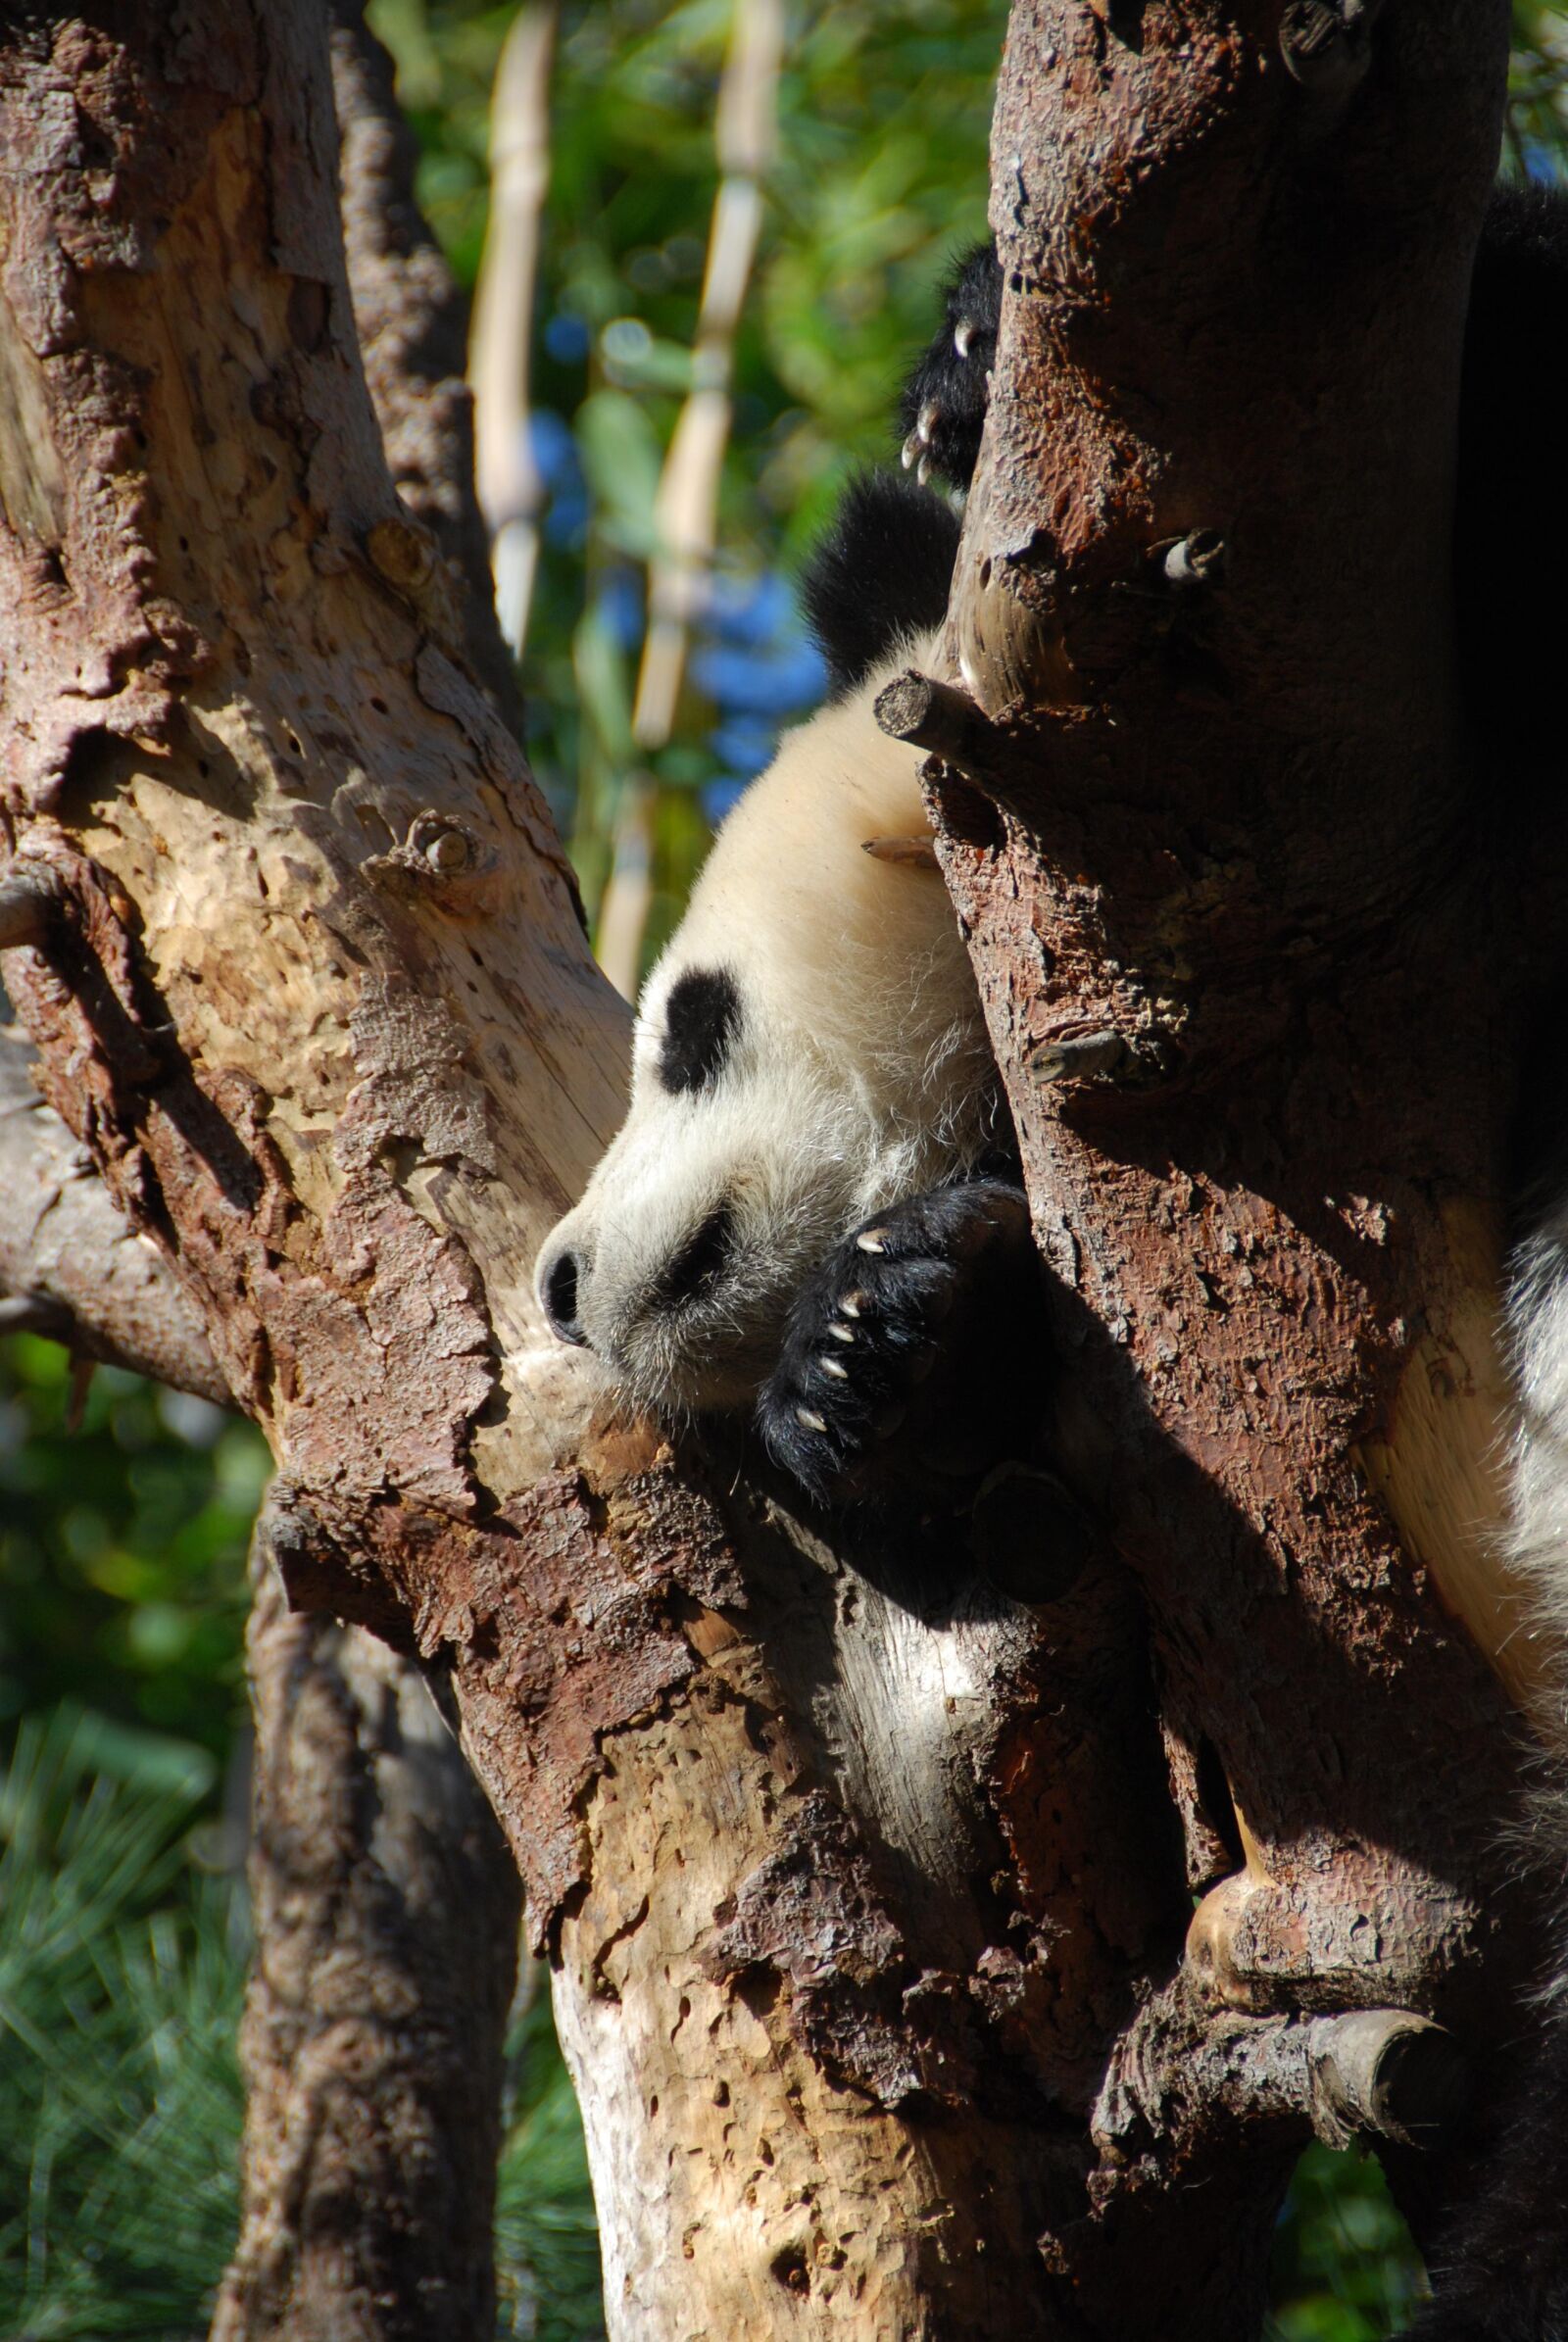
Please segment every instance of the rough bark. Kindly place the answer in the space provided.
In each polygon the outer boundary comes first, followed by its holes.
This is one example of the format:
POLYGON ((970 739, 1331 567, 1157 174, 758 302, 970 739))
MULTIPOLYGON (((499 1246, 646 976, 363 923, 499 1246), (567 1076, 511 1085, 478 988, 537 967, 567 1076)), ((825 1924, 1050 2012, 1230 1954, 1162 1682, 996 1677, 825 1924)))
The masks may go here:
MULTIPOLYGON (((521 1885, 509 1850, 458 1745, 438 1716, 418 1667, 356 1627, 289 1616, 271 1564, 270 1510, 256 1527, 247 1644, 254 1727, 251 1915, 256 1946, 242 2044, 247 2089, 241 2233, 215 2309, 213 2342, 485 2342, 496 2324, 492 2227, 507 2022, 521 1920, 521 1885)), ((484 530, 474 495, 471 404, 463 378, 467 308, 414 200, 415 143, 395 107, 391 62, 351 0, 333 9, 331 67, 339 144, 339 205, 356 327, 388 465, 403 503, 431 529, 451 568, 469 657, 510 726, 521 734, 521 699, 493 616, 484 530)))
MULTIPOLYGON (((1527 1692, 1531 1653, 1487 1542, 1497 1516, 1503 1389, 1494 1337, 1507 1119, 1521 1060, 1520 1018, 1560 877, 1560 837, 1522 872, 1472 791, 1457 720, 1448 546, 1459 349, 1470 264, 1497 146, 1508 12, 1488 0, 1426 8, 1095 9, 1048 0, 1015 10, 993 137, 994 219, 1007 283, 990 430, 961 549, 951 629, 973 704, 899 705, 890 717, 948 756, 946 870, 971 934, 1071 1366, 1054 1408, 1057 1448, 1147 1595, 1198 1911, 1184 1968, 1117 2045, 1096 2122, 1104 2161, 1093 2188, 1104 2241, 1150 2232, 1148 2195, 1216 2164, 1210 2088, 1170 2089, 1232 2038, 1231 2011, 1392 2003, 1442 2014, 1477 2045, 1494 2041, 1530 1936, 1500 1888, 1499 1830, 1518 1732, 1475 1644, 1527 1692), (1214 1822, 1246 1860, 1215 1882, 1214 1822)), ((1183 2205, 1172 2249, 1210 2262, 1209 2331, 1238 2317, 1280 2180, 1266 2159, 1239 2164, 1229 2139, 1222 2201, 1183 2205)), ((1204 2330, 1189 2274, 1161 2331, 1204 2330)))
MULTIPOLYGON (((358 1628, 288 1616, 270 1559, 270 1514, 265 1507, 253 1544, 249 1659, 255 1728, 251 1915, 257 1945, 242 2050, 247 2081, 243 2229, 212 2328, 220 2342, 471 2342, 494 2332, 493 2211, 504 2041, 521 1917, 520 1881, 492 1815, 415 1666, 358 1628)), ((0 1329, 25 1326, 85 1355, 230 1405, 199 1318, 166 1259, 120 1216, 78 1144, 35 1091, 27 1047, 9 1033, 0 1044, 0 1283, 18 1305, 0 1329)))
MULTIPOLYGON (((62 904, 44 948, 7 962, 58 1106, 89 1145, 117 1200, 177 1259, 230 1385, 268 1429, 287 1483, 273 1532, 289 1590, 418 1650, 448 1677, 466 1744, 521 1867, 585 2105, 614 2336, 1241 2334, 1252 2329, 1272 2194, 1311 2126, 1415 2125, 1434 2093, 1403 2020, 1321 2030, 1389 1998, 1488 2024, 1475 1979, 1501 1707, 1344 1461, 1396 1377, 1382 1184, 1298 1195, 1295 1157, 1211 1161, 1208 1138, 1255 1144, 1316 1011, 1301 1007, 1258 1074, 1259 960, 1276 882, 1310 946, 1296 999, 1333 1001, 1334 957, 1311 928, 1347 807, 1313 764, 1317 641, 1283 634, 1272 699, 1238 654, 1219 742, 1268 775, 1255 886, 1222 796, 1189 826, 1223 846, 1164 914, 1225 974, 1192 1014, 1172 1100, 1048 1117, 1020 1051, 1076 985, 1094 1020, 1115 943, 1130 986, 1185 831, 1159 796, 1173 686, 1082 710, 975 731, 1021 744, 1031 822, 950 787, 950 875, 975 928, 1053 1259, 1083 1215, 1082 1279, 1062 1311, 1120 1458, 1120 1482, 1064 1406, 1075 1469, 1106 1503, 1146 1591, 1104 1556, 1056 1574, 1034 1482, 994 1491, 971 1552, 907 1554, 891 1581, 823 1546, 778 1502, 619 1418, 538 1325, 528 1286, 533 1251, 617 1120, 626 1020, 588 963, 559 850, 514 748, 472 683, 434 548, 394 503, 355 354, 332 193, 325 54, 308 8, 231 0, 198 21, 126 6, 88 28, 37 17, 0 47, 3 599, 20 651, 5 680, 5 809, 20 863, 52 871, 62 904), (1218 1962, 1182 1962, 1190 1903, 1171 1791, 1198 1885, 1260 1848, 1253 1932, 1220 1930, 1218 1962), (1220 1277, 1249 1364, 1165 1328, 1162 1277, 1196 1320, 1195 1264, 1220 1277), (1275 850, 1295 804, 1325 823, 1300 863, 1275 850), (1222 1372, 1256 1418, 1246 1443, 1216 1417, 1222 1372), (1208 1060, 1241 1065, 1258 1123, 1242 1116, 1208 1060), (1145 1596, 1161 1649, 1163 1743, 1149 1680, 1145 1596), (1437 1864, 1434 1784, 1448 1783, 1452 1860, 1437 1864), (1290 1292, 1321 1359, 1288 1347, 1290 1292), (1446 1701, 1443 1749, 1407 1704, 1446 1701), (1293 753, 1325 796, 1286 791, 1293 753), (1055 940, 1049 989, 1032 918, 1055 940)), ((1104 175, 1060 253, 1171 247, 1128 379, 1168 401, 1173 447, 1220 445, 1204 400, 1166 378, 1239 264, 1195 223, 1237 202, 1236 144, 1268 175, 1279 11, 1190 12, 1182 81, 1163 12, 1048 13, 1014 27, 998 146, 1004 200, 1042 184, 1041 140, 1104 175), (1136 169, 1070 133, 1135 68, 1181 83, 1182 103, 1147 104, 1136 169), (1174 234, 1164 161, 1196 209, 1192 248, 1174 234)), ((1431 226, 1320 239, 1323 273, 1386 270, 1421 353, 1456 332, 1471 174, 1459 168, 1431 226)), ((1042 510, 1044 434, 1067 375, 1029 366, 1014 299, 998 408, 1032 449, 1030 543, 1042 510)), ((1276 461, 1284 413, 1325 471, 1384 394, 1260 407, 1276 461)), ((1038 612, 1018 638, 985 618, 1036 706, 1063 664, 1038 612)), ((1116 494, 1079 505, 1090 584, 1123 575, 1116 494)), ((1063 439, 1085 463, 1119 379, 1108 350, 1063 439)), ((1416 42, 1452 65, 1492 20, 1470 0, 1416 42)), ((969 544, 1009 541, 996 465, 976 498, 969 544)), ((1396 111, 1377 132, 1419 174, 1428 127, 1396 111)), ((1288 310, 1256 310, 1258 396, 1288 310)), ((1408 394, 1410 360, 1373 341, 1365 363, 1408 394)), ((1121 285, 1071 322, 1108 335, 1121 285)), ((1284 628, 1295 603, 1286 560, 1265 613, 1284 628)), ((1442 132, 1468 156, 1457 72, 1442 132)), ((1399 1206, 1430 1232, 1438 1210, 1421 1183, 1399 1206)), ((1367 680, 1348 645, 1345 708, 1367 680)))
POLYGON ((272 1513, 264 1507, 253 1547, 248 1661, 256 1728, 254 1819, 249 1874, 258 1951, 240 2045, 248 2089, 244 2226, 214 2316, 213 2342, 476 2342, 496 2330, 491 2222, 501 2122, 497 2077, 514 1975, 521 1895, 494 1820, 415 1669, 369 1635, 320 1617, 290 1617, 271 1560, 272 1513))

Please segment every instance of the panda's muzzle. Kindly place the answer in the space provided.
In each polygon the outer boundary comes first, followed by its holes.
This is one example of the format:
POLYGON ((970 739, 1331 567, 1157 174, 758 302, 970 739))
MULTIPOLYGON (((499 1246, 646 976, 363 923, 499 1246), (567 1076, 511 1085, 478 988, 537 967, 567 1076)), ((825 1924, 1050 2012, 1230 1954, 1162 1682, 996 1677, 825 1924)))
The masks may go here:
MULTIPOLYGON (((735 1216, 731 1201, 725 1196, 707 1214, 647 1285, 632 1316, 652 1321, 672 1318, 710 1295, 721 1283, 732 1260, 735 1239, 735 1216)), ((599 1347, 585 1321, 593 1263, 576 1243, 569 1241, 545 1249, 536 1272, 536 1289, 553 1332, 561 1341, 579 1346, 599 1347)))

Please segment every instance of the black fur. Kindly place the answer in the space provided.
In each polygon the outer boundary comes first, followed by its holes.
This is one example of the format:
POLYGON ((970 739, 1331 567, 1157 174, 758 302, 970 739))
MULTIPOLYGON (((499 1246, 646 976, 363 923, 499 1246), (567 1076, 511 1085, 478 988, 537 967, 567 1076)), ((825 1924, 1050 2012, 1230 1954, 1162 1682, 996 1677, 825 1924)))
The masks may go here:
POLYGON ((854 689, 906 638, 940 625, 945 617, 958 542, 960 521, 945 498, 897 473, 867 470, 853 477, 840 501, 831 530, 813 554, 802 579, 802 595, 807 616, 829 666, 832 697, 854 689))
POLYGON ((1023 1453, 1041 1396, 1030 1369, 1044 1351, 1043 1285, 1022 1192, 1000 1180, 975 1180, 904 1199, 849 1234, 831 1252, 795 1299, 780 1357, 760 1397, 757 1417, 770 1457, 821 1503, 927 1500, 956 1495, 1003 1455, 1023 1453))
POLYGON ((1411 2342, 1568 2342, 1568 2015, 1560 2001, 1554 2009, 1478 2199, 1431 2259, 1436 2299, 1408 2328, 1411 2342))
POLYGON ((916 366, 901 396, 900 426, 906 437, 906 461, 925 461, 952 488, 966 490, 975 468, 989 395, 989 376, 995 358, 1002 298, 1002 274, 994 244, 986 243, 969 250, 957 264, 946 287, 944 324, 916 366), (962 329, 966 335, 966 351, 959 353, 955 337, 962 329))
POLYGON ((741 998, 735 980, 727 970, 688 970, 672 985, 665 1007, 665 1031, 658 1062, 658 1076, 664 1090, 672 1095, 705 1089, 718 1077, 742 1021, 741 998))
POLYGON ((1528 814, 1543 789, 1560 790, 1568 726, 1562 668, 1568 638, 1568 198, 1556 188, 1499 189, 1489 208, 1476 264, 1464 349, 1454 541, 1456 621, 1469 716, 1482 775, 1506 775, 1508 802, 1528 814))
POLYGON ((689 1302, 703 1297, 720 1279, 728 1265, 734 1243, 734 1208, 726 1196, 708 1213, 688 1242, 667 1265, 660 1281, 658 1299, 661 1307, 673 1313, 689 1302))

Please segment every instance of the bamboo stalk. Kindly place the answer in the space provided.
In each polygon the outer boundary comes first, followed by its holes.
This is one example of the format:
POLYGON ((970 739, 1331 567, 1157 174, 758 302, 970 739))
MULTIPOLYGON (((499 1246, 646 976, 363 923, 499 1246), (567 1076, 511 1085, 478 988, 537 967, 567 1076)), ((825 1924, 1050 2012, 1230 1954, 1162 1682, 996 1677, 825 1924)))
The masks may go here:
POLYGON ((521 657, 537 565, 541 479, 532 453, 529 419, 530 338, 544 202, 549 182, 549 90, 557 16, 556 0, 538 0, 520 10, 508 34, 497 69, 491 115, 491 209, 476 290, 468 374, 475 404, 477 492, 490 539, 498 616, 513 658, 521 657))
MULTIPOLYGON (((778 78, 783 39, 783 0, 737 0, 715 112, 715 144, 721 174, 711 220, 689 391, 668 448, 655 503, 658 549, 649 568, 649 622, 641 660, 632 720, 634 738, 646 752, 664 746, 673 731, 693 622, 706 601, 715 547, 720 481, 732 415, 731 390, 736 333, 750 282, 762 216, 761 180, 776 151, 778 78)), ((642 772, 629 778, 616 827, 612 865, 600 915, 598 956, 607 975, 628 999, 635 995, 653 888, 651 837, 658 785, 642 772)))

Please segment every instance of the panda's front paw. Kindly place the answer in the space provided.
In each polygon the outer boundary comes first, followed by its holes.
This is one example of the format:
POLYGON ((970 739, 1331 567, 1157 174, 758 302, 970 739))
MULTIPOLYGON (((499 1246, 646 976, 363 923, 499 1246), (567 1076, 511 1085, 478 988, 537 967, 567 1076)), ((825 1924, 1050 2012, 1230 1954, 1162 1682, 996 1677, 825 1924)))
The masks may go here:
POLYGON ((919 1500, 973 1478, 1022 1441, 1038 1399, 1028 1368, 1040 1332, 1040 1279, 1022 1192, 1000 1181, 975 1181, 904 1199, 852 1232, 824 1260, 794 1302, 778 1363, 759 1397, 758 1419, 769 1455, 821 1503, 909 1495, 919 1500))
POLYGON ((915 469, 922 484, 934 473, 955 488, 966 489, 975 468, 987 407, 1000 315, 1001 277, 994 247, 986 244, 967 255, 948 288, 945 322, 905 387, 901 404, 904 466, 915 469))

